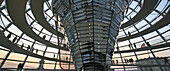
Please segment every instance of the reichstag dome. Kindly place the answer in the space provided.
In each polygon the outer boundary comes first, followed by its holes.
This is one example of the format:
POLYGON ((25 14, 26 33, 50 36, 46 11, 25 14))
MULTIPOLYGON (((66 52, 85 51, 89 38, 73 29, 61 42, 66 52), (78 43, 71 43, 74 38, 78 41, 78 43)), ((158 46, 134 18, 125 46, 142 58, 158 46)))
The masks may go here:
POLYGON ((170 0, 0 0, 0 71, 170 71, 170 15, 169 11, 170 7, 170 0))

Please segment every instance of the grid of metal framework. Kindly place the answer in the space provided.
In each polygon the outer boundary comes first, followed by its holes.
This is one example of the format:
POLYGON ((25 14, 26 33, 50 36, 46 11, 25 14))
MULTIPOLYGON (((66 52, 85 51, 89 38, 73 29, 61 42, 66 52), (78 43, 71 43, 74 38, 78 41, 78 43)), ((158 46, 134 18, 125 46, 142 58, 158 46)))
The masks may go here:
MULTIPOLYGON (((0 31, 1 29, 0 38, 0 70, 16 70, 19 63, 24 63, 24 70, 32 70, 43 69, 40 65, 44 65, 44 69, 53 70, 58 69, 65 69, 65 70, 69 69, 74 70, 73 60, 71 55, 69 51, 65 51, 69 47, 72 42, 65 42, 72 39, 66 39, 67 36, 69 38, 68 34, 66 35, 64 32, 66 28, 63 28, 63 26, 67 26, 62 24, 63 20, 56 16, 62 16, 62 14, 59 15, 53 12, 63 11, 65 10, 57 9, 59 11, 54 11, 54 7, 52 0, 36 0, 38 1, 30 0, 0 0, 0 31), (24 18, 20 18, 24 16, 27 23, 21 27, 16 24, 20 24, 24 22, 24 18), (28 33, 28 31, 31 31, 32 33, 28 33), (23 14, 21 16, 17 14, 23 14), (20 8, 20 6, 25 8, 20 8), (53 28, 51 29, 47 27, 53 28), (29 28, 30 30, 26 30, 29 28), (41 61, 45 61, 44 63, 41 61), (34 36, 31 35, 34 34, 34 36)), ((124 20, 121 25, 117 39, 117 42, 113 46, 115 47, 114 54, 112 57, 112 64, 111 69, 128 71, 129 70, 137 69, 138 67, 141 71, 145 71, 139 66, 143 65, 136 65, 136 63, 129 63, 124 60, 127 59, 133 58, 134 60, 138 60, 149 57, 151 58, 164 57, 170 58, 169 54, 170 38, 169 12, 169 0, 130 0, 128 4, 129 4, 126 12, 124 16, 124 20), (141 48, 144 43, 145 47, 141 48)), ((76 29, 76 31, 81 30, 87 29, 87 31, 93 31, 93 28, 89 29, 89 28, 82 28, 76 29)), ((82 37, 84 36, 85 40, 90 40, 90 37, 86 38, 85 35, 80 36, 77 35, 77 37, 82 37)), ((158 64, 159 68, 163 71, 164 65, 158 64)), ((71 9, 73 10, 77 8, 81 8, 81 4, 76 6, 71 9)), ((82 16, 77 15, 77 21, 83 18, 78 18, 82 16)), ((74 33, 68 32, 67 33, 74 34, 75 31, 71 31, 74 33)), ((67 2, 69 4, 69 0, 62 0, 67 2)), ((81 33, 85 33, 86 31, 81 32, 79 31, 81 35, 81 33)), ((125 0, 116 0, 121 2, 125 0)), ((69 7, 66 3, 64 6, 69 7)), ((90 24, 84 25, 89 27, 90 24)), ((94 24, 92 22, 90 25, 91 26, 94 24)), ((83 26, 83 25, 79 24, 78 26, 83 26)), ((106 33, 104 31, 99 33, 106 33)), ((105 43, 99 43, 101 45, 105 43)), ((99 0, 93 0, 96 1, 101 1, 99 0)), ((84 14, 83 12, 79 15, 84 14)), ((73 5, 77 3, 73 3, 73 5)), ((95 38, 91 38, 92 40, 95 38)), ((80 44, 83 45, 83 43, 80 44)), ((90 18, 90 13, 89 16, 90 18)), ((69 21, 72 22, 74 21, 69 21)), ((74 36, 69 36, 72 37, 74 36)))

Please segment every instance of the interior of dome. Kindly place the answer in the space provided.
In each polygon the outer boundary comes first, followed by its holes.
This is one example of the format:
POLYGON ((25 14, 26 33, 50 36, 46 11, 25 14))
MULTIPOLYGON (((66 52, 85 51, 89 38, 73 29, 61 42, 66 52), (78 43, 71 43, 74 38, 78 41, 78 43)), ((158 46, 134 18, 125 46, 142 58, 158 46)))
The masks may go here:
POLYGON ((0 0, 0 66, 0 71, 170 71, 170 19, 169 10, 170 0, 0 0))

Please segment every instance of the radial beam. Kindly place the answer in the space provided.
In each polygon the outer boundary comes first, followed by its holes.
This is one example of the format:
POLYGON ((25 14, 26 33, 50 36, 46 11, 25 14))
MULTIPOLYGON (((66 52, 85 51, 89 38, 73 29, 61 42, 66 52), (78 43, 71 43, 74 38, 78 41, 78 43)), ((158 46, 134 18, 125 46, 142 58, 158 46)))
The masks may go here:
POLYGON ((37 41, 46 45, 50 47, 51 47, 63 50, 67 50, 68 52, 68 49, 64 47, 59 46, 51 43, 49 41, 45 40, 37 35, 33 30, 32 31, 26 20, 25 13, 26 6, 27 0, 7 0, 6 2, 7 10, 10 16, 13 21, 15 26, 17 26, 20 30, 33 39, 37 40, 37 41))
POLYGON ((144 3, 141 9, 137 14, 137 15, 130 20, 125 23, 121 25, 121 29, 131 25, 139 21, 146 16, 150 14, 150 13, 154 8, 156 5, 158 1, 159 0, 144 0, 144 3))
POLYGON ((23 54, 34 57, 39 58, 43 58, 47 60, 60 62, 71 63, 73 62, 59 60, 53 58, 45 57, 44 57, 40 55, 38 55, 29 51, 19 48, 18 46, 6 38, 2 32, 0 30, 0 45, 6 48, 14 51, 14 52, 23 54))
POLYGON ((133 35, 121 38, 118 39, 118 42, 124 41, 130 39, 138 37, 152 32, 165 26, 169 24, 170 22, 169 17, 170 19, 170 16, 169 11, 162 19, 157 22, 152 26, 146 29, 145 30, 138 33, 134 34, 133 35))
MULTIPOLYGON (((1 5, 3 1, 4 0, 0 0, 0 7, 1 5)), ((1 15, 1 11, 0 9, 0 13, 1 15)))

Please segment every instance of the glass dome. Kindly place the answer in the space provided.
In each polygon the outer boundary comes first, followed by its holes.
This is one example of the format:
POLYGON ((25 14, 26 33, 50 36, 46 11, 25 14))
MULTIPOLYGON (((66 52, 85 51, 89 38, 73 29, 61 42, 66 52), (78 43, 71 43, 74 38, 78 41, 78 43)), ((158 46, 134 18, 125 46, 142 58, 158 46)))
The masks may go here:
MULTIPOLYGON (((58 70, 65 70, 76 71, 76 68, 74 60, 79 58, 72 57, 73 54, 71 49, 72 43, 76 42, 76 40, 73 42, 71 35, 76 31, 67 31, 68 25, 66 28, 65 22, 73 22, 71 21, 63 21, 64 17, 63 18, 65 12, 68 12, 67 8, 70 10, 75 10, 84 6, 86 0, 85 1, 79 0, 19 0, 0 0, 0 31, 1 29, 0 36, 0 70, 4 71, 9 70, 17 70, 20 64, 23 65, 23 70, 26 71, 33 70, 31 71, 42 70, 47 70, 51 71, 58 70), (75 8, 71 9, 75 3, 75 8)), ((170 51, 170 32, 169 9, 170 0, 112 0, 113 2, 109 0, 87 0, 87 2, 90 1, 97 4, 105 4, 102 6, 108 7, 113 7, 114 9, 118 8, 117 10, 113 10, 117 13, 113 17, 121 19, 119 23, 121 22, 119 29, 117 33, 118 36, 110 37, 114 39, 113 45, 110 51, 114 51, 112 52, 111 63, 109 67, 110 71, 152 71, 155 67, 159 71, 166 71, 170 70, 170 55, 169 57, 170 51), (106 4, 103 2, 109 2, 106 4), (119 13, 119 16, 116 15, 119 13)), ((103 44, 106 42, 101 40, 101 43, 95 43, 97 44, 103 44)), ((77 33, 77 37, 81 37, 78 35, 86 31, 77 33)), ((109 31, 98 31, 101 33, 106 33, 109 31)), ((81 41, 86 40, 90 38, 86 37, 81 41)), ((105 8, 101 8, 101 12, 103 12, 105 8)), ((83 12, 80 12, 79 15, 84 14, 83 12)), ((113 34, 117 34, 116 33, 113 29, 113 34)), ((90 35, 89 33, 82 35, 90 35)), ((95 16, 100 17, 100 14, 95 16)), ((87 30, 88 32, 90 30, 88 27, 87 30)), ((78 52, 77 48, 74 50, 78 52)), ((76 19, 81 20, 81 18, 78 18, 76 19)), ((72 18, 71 16, 66 19, 72 18)), ((101 35, 95 35, 98 36, 103 36, 101 35)), ((105 39, 101 37, 100 39, 105 39)), ((110 18, 105 17, 106 19, 110 18)), ((94 29, 90 29, 93 31, 94 29)), ((104 18, 104 16, 101 17, 104 18)))

